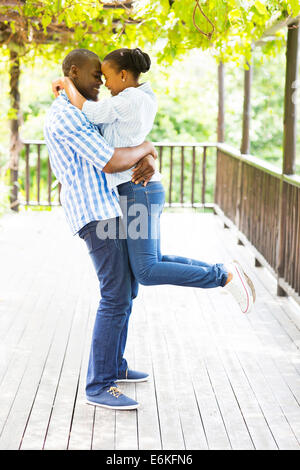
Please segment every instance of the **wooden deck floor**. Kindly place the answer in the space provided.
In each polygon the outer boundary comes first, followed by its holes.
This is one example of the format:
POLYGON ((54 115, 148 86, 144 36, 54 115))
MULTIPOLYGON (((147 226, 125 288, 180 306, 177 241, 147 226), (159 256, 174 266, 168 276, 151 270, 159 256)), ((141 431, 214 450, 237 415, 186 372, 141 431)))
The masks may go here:
POLYGON ((149 372, 152 378, 146 383, 123 385, 122 391, 140 401, 140 409, 128 412, 117 412, 93 407, 84 403, 84 388, 91 333, 98 300, 98 283, 84 243, 70 233, 61 209, 50 212, 25 212, 0 219, 0 258, 1 262, 0 285, 0 449, 7 449, 300 449, 300 352, 300 311, 289 298, 277 298, 275 281, 264 268, 254 268, 253 256, 246 248, 237 244, 233 232, 224 229, 218 215, 187 212, 163 214, 162 221, 163 252, 196 258, 211 262, 224 262, 237 257, 253 276, 258 297, 254 311, 249 316, 243 316, 231 299, 221 288, 206 290, 170 286, 142 287, 134 305, 128 340, 127 355, 131 367, 149 372))

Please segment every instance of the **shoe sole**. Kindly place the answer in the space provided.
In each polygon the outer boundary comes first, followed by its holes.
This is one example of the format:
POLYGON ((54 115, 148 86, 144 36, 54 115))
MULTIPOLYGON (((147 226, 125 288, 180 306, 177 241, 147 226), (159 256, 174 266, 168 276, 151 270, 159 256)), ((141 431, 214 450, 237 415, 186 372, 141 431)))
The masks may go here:
POLYGON ((103 408, 115 410, 130 410, 137 409, 139 406, 139 404, 135 405, 121 406, 113 406, 102 404, 97 403, 87 400, 86 399, 85 403, 90 405, 97 406, 103 408))
POLYGON ((256 298, 256 293, 254 285, 252 281, 248 275, 245 272, 243 268, 239 262, 235 260, 234 259, 234 263, 238 265, 244 276, 251 290, 252 295, 253 299, 253 303, 255 302, 256 298))
POLYGON ((132 383, 143 382, 148 381, 149 377, 144 377, 146 378, 136 379, 119 379, 115 381, 119 383, 121 382, 126 383, 126 382, 128 383, 132 383))
POLYGON ((249 312, 251 311, 253 304, 253 299, 251 289, 249 285, 249 289, 247 289, 246 284, 248 284, 244 271, 239 262, 233 261, 234 266, 242 284, 247 294, 248 300, 248 306, 244 312, 242 309, 242 313, 245 314, 251 313, 249 312))

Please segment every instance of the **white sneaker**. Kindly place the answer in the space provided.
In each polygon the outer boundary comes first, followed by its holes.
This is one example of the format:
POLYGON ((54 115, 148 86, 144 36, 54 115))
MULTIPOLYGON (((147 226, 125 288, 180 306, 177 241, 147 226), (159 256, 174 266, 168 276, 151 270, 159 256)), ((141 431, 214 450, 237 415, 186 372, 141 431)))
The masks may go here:
POLYGON ((231 272, 233 276, 231 280, 225 285, 223 289, 228 292, 234 297, 243 313, 249 313, 251 310, 256 297, 255 290, 253 283, 249 277, 247 276, 242 267, 238 262, 234 261, 231 265, 226 265, 226 269, 231 272))

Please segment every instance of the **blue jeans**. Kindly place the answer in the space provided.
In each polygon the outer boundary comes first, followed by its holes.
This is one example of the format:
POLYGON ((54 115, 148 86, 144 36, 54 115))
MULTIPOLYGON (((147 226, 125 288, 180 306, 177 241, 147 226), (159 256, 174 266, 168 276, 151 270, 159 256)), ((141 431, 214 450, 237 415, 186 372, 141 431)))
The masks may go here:
POLYGON ((181 286, 205 288, 223 287, 229 275, 222 263, 210 264, 196 260, 179 256, 162 255, 160 247, 160 217, 164 206, 165 192, 161 182, 149 182, 146 187, 140 184, 136 185, 129 181, 118 186, 123 216, 122 223, 127 239, 128 252, 132 271, 137 281, 143 285, 152 285, 169 284, 181 286))
POLYGON ((97 275, 100 285, 101 298, 96 315, 92 338, 87 375, 86 391, 87 395, 95 395, 108 386, 115 386, 115 382, 118 376, 127 369, 127 360, 123 357, 127 338, 128 323, 132 308, 132 301, 137 296, 138 286, 130 268, 126 240, 119 238, 119 218, 113 219, 116 227, 116 239, 100 239, 97 235, 96 230, 98 222, 93 221, 84 226, 79 232, 79 236, 85 241, 97 275))

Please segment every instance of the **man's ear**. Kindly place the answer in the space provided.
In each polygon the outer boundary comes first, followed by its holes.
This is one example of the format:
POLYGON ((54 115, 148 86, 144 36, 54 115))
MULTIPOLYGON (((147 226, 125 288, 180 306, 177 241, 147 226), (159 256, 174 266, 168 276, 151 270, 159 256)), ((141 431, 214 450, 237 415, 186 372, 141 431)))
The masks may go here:
POLYGON ((75 65, 71 65, 69 73, 69 78, 74 79, 78 78, 78 74, 79 70, 77 66, 75 65))

